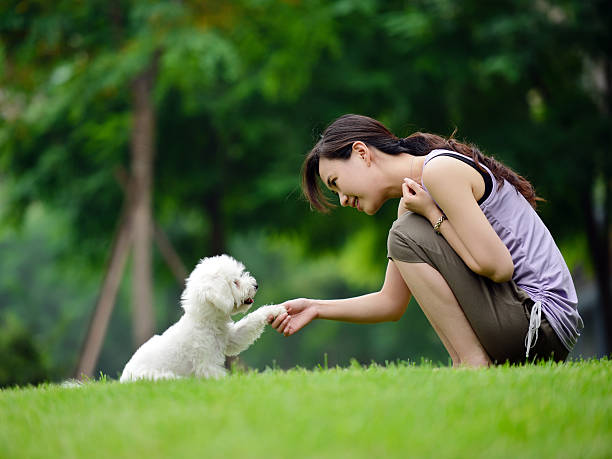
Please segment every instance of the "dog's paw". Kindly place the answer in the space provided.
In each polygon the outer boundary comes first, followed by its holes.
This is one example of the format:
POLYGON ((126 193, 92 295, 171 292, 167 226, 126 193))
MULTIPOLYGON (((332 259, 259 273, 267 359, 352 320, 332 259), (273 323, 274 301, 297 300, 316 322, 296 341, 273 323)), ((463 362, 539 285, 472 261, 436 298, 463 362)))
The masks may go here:
POLYGON ((269 306, 264 306, 259 309, 267 317, 269 316, 273 316, 275 318, 279 315, 287 312, 284 306, 280 305, 267 305, 269 306))

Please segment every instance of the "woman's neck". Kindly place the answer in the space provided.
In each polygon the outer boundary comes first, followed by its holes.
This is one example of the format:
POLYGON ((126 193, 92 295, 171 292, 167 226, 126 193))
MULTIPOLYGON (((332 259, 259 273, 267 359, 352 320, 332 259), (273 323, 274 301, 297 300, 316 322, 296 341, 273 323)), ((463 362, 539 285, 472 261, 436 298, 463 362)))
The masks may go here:
POLYGON ((408 154, 400 154, 398 155, 386 155, 384 168, 385 174, 385 179, 387 191, 389 198, 396 198, 402 196, 402 185, 404 178, 408 177, 420 184, 422 179, 422 171, 425 160, 425 156, 415 156, 408 154))

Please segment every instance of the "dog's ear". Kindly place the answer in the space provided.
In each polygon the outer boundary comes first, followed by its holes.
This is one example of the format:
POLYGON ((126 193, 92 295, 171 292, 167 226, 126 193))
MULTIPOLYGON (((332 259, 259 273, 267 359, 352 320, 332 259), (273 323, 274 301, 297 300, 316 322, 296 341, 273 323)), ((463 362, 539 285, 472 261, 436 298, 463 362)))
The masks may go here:
POLYGON ((215 308, 226 314, 230 314, 234 305, 234 297, 230 286, 227 280, 223 277, 208 277, 196 269, 187 280, 186 287, 181 296, 181 305, 185 311, 198 314, 205 313, 207 309, 201 309, 206 304, 215 308))
POLYGON ((235 304, 235 302, 229 282, 224 279, 218 279, 213 286, 205 291, 206 300, 225 313, 229 314, 232 310, 235 304))

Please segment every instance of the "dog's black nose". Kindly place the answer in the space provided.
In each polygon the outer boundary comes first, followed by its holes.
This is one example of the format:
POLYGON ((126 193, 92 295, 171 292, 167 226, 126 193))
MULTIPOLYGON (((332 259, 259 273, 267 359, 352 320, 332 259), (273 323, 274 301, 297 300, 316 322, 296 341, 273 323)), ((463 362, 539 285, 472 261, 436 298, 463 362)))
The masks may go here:
POLYGON ((255 284, 254 288, 257 290, 258 288, 258 284, 255 284))

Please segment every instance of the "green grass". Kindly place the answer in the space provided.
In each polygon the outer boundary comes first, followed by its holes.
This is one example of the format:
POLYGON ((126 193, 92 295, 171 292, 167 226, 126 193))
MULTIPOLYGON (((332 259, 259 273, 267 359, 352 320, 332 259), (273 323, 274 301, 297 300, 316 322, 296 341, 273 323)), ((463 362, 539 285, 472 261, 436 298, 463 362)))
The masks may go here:
POLYGON ((122 384, 110 380, 94 382, 73 389, 52 385, 35 388, 13 389, 0 391, 0 458, 37 457, 85 458, 106 457, 152 458, 161 457, 291 457, 335 458, 374 457, 535 457, 576 458, 612 456, 612 361, 606 360, 473 370, 401 364, 310 371, 302 370, 235 373, 224 380, 187 380, 122 384))

